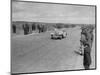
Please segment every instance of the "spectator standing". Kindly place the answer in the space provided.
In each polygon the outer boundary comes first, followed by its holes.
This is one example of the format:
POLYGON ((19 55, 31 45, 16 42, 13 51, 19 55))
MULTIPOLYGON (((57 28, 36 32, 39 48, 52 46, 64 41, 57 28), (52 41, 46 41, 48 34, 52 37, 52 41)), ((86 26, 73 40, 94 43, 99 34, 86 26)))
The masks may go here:
POLYGON ((13 33, 16 33, 16 25, 14 25, 12 26, 13 30, 13 33))
POLYGON ((85 70, 89 70, 90 69, 91 61, 91 49, 89 44, 87 43, 86 42, 84 49, 84 50, 83 63, 83 65, 85 69, 85 70))

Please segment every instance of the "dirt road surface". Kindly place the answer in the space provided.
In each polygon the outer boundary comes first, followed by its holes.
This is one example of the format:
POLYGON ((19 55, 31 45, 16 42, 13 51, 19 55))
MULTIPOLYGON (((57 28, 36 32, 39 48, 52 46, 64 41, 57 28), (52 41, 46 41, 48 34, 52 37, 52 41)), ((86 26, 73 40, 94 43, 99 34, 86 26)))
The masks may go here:
MULTIPOLYGON (((61 40, 54 40, 50 39, 50 32, 43 33, 39 34, 35 34, 25 35, 20 36, 12 37, 11 42, 12 48, 11 46, 12 60, 12 73, 18 73, 35 72, 51 71, 68 70, 75 70, 84 69, 83 66, 83 56, 81 56, 75 53, 74 51, 79 49, 80 45, 80 41, 79 43, 80 37, 80 33, 81 31, 79 27, 75 27, 77 28, 70 28, 66 29, 66 30, 68 34, 66 38, 61 40)), ((93 61, 95 57, 94 56, 95 53, 94 52, 95 48, 92 53, 93 57, 93 61)), ((95 65, 93 64, 96 62, 94 62, 91 67, 94 68, 95 65)))

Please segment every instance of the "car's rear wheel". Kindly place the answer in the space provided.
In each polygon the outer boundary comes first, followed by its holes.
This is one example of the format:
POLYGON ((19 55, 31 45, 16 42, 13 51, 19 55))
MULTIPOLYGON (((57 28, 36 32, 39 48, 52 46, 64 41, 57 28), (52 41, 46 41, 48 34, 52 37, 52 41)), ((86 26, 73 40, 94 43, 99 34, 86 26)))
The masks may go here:
POLYGON ((60 41, 62 38, 62 36, 59 36, 60 41))

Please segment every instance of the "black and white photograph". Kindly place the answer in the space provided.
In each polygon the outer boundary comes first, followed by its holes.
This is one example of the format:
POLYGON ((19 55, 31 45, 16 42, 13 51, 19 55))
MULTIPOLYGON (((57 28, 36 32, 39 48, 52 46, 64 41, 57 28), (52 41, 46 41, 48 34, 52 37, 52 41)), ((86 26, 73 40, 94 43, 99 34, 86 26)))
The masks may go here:
POLYGON ((45 2, 31 1, 11 0, 11 27, 10 25, 11 33, 11 73, 14 74, 36 73, 46 72, 50 72, 69 71, 90 70, 95 70, 96 68, 96 6, 94 5, 88 5, 60 3, 45 2))

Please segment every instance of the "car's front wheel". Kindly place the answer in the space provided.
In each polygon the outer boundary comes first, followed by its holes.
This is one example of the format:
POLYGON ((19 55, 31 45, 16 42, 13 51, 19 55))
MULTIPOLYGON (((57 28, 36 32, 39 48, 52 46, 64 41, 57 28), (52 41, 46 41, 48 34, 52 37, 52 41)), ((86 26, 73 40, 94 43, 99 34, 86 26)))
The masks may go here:
POLYGON ((51 39, 53 39, 53 35, 51 35, 51 39))

